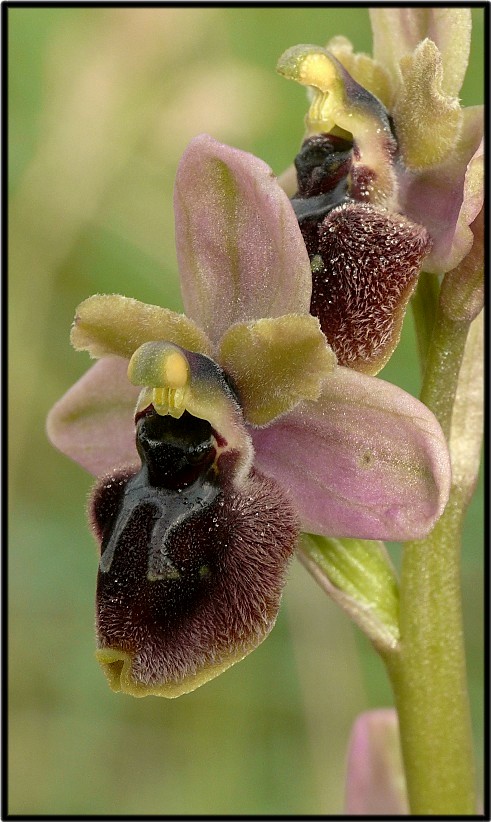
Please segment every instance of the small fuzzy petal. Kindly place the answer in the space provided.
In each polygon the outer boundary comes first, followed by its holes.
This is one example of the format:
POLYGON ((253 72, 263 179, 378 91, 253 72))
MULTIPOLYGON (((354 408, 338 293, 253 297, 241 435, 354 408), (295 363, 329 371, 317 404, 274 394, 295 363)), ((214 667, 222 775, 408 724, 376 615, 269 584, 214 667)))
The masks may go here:
POLYGON ((468 66, 471 43, 472 17, 471 8, 439 8, 429 9, 429 23, 427 27, 427 36, 435 42, 441 54, 443 63, 443 78, 442 87, 444 92, 453 96, 457 96, 461 89, 468 66))
POLYGON ((392 113, 402 158, 407 168, 418 170, 437 165, 443 161, 453 150, 460 134, 462 123, 462 113, 458 99, 445 93, 443 89, 443 63, 437 47, 431 40, 425 39, 412 53, 404 56, 400 61, 402 80, 392 113))
POLYGON ((332 38, 326 45, 326 49, 336 57, 354 79, 358 83, 381 101, 386 107, 390 108, 394 94, 390 76, 384 68, 366 53, 353 53, 353 46, 349 40, 343 36, 339 35, 332 38))
POLYGON ((458 95, 462 85, 469 59, 472 21, 470 8, 423 7, 374 8, 369 10, 373 34, 373 49, 374 57, 391 75, 395 84, 400 80, 399 65, 400 58, 413 51, 422 40, 429 38, 436 44, 442 56, 443 64, 443 91, 452 96, 458 95))
POLYGON ((207 135, 200 135, 190 143, 179 164, 175 188, 176 243, 184 305, 187 313, 203 328, 213 341, 217 342, 230 325, 266 317, 275 317, 290 313, 308 313, 311 290, 310 264, 291 204, 268 166, 252 155, 218 143, 207 135))
POLYGON ((139 464, 139 459, 135 445, 135 433, 133 414, 139 390, 127 380, 127 360, 117 357, 105 357, 90 368, 51 409, 47 421, 47 432, 52 443, 62 452, 73 459, 93 475, 100 476, 119 466, 139 464))
POLYGON ((326 341, 317 319, 309 315, 288 315, 280 318, 259 320, 253 323, 236 324, 229 329, 221 340, 219 357, 221 365, 232 378, 237 388, 245 419, 255 425, 264 425, 292 408, 303 399, 316 400, 320 394, 322 381, 325 375, 333 370, 336 364, 336 358, 326 341))
POLYGON ((404 772, 400 747, 397 715, 395 709, 379 709, 366 712, 357 717, 350 736, 347 767, 345 813, 351 816, 404 816, 409 814, 409 809, 404 772))
POLYGON ((483 133, 483 106, 477 106, 463 109, 463 125, 460 139, 451 157, 440 166, 415 173, 406 170, 399 175, 399 209, 412 220, 425 226, 432 242, 432 247, 423 267, 430 273, 442 274, 456 267, 470 250, 475 239, 468 225, 475 219, 482 205, 483 183, 480 188, 470 187, 468 204, 464 197, 468 167, 479 148, 483 133))
POLYGON ((179 345, 190 350, 206 354, 211 353, 211 343, 201 329, 187 317, 159 306, 149 305, 134 299, 118 295, 95 295, 85 300, 78 306, 71 334, 71 342, 76 350, 87 350, 93 358, 97 358, 112 355, 129 358, 144 342, 163 340, 179 345))
POLYGON ((321 535, 384 540, 405 540, 424 537, 441 514, 448 498, 450 482, 449 454, 443 434, 435 417, 421 402, 397 387, 379 379, 360 374, 351 369, 339 367, 325 379, 323 394, 316 403, 304 403, 266 428, 251 431, 256 454, 255 463, 262 472, 276 478, 288 492, 301 517, 302 530, 321 535))
POLYGON ((426 230, 403 216, 359 203, 348 203, 332 210, 319 227, 315 246, 309 240, 308 248, 311 255, 316 254, 317 263, 313 268, 313 285, 311 311, 320 321, 322 330, 341 364, 369 374, 376 374, 387 361, 398 343, 406 307, 417 281, 422 261, 430 246, 426 230))

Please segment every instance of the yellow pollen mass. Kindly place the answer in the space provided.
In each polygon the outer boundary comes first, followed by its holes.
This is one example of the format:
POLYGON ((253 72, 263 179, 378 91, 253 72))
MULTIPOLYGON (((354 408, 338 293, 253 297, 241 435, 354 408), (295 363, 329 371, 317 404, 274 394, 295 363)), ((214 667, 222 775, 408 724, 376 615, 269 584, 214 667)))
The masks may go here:
POLYGON ((137 404, 137 410, 141 410, 151 403, 159 414, 172 416, 179 418, 185 410, 191 379, 191 370, 187 359, 184 353, 172 344, 164 341, 144 343, 133 355, 128 366, 128 378, 133 384, 144 386, 137 404))
POLYGON ((299 79, 302 84, 313 86, 325 93, 329 90, 336 78, 336 73, 334 67, 327 57, 321 53, 311 53, 306 56, 300 67, 300 75, 299 79))
POLYGON ((128 368, 128 378, 134 384, 155 388, 176 389, 185 389, 190 383, 190 366, 184 353, 171 343, 157 341, 146 343, 136 350, 130 360, 128 368))
POLYGON ((188 384, 189 378, 189 366, 187 360, 181 352, 177 351, 173 351, 164 355, 162 365, 162 383, 167 387, 173 389, 183 388, 188 384))

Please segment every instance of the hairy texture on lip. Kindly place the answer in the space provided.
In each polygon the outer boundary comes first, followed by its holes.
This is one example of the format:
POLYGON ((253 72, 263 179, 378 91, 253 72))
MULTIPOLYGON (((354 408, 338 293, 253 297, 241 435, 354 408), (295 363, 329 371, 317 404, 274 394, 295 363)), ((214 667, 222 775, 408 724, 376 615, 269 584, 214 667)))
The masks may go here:
POLYGON ((333 210, 318 227, 317 245, 311 229, 306 237, 309 253, 314 258, 311 313, 319 319, 323 332, 341 364, 369 374, 377 373, 386 362, 398 342, 405 307, 416 283, 422 261, 430 246, 426 230, 401 215, 390 213, 367 204, 354 203, 343 205, 333 210))
MULTIPOLYGON (((148 503, 136 508, 121 536, 108 572, 99 574, 97 600, 97 628, 100 648, 117 648, 131 658, 131 677, 135 695, 157 692, 169 684, 183 693, 207 680, 206 669, 220 666, 221 670, 246 655, 267 636, 276 619, 287 562, 292 554, 298 531, 296 516, 276 483, 254 472, 245 481, 239 491, 226 482, 209 505, 174 528, 165 552, 179 573, 179 577, 148 581, 148 548, 154 521, 148 503)), ((118 505, 130 476, 119 473, 102 481, 95 489, 90 514, 95 532, 99 539, 118 505)))

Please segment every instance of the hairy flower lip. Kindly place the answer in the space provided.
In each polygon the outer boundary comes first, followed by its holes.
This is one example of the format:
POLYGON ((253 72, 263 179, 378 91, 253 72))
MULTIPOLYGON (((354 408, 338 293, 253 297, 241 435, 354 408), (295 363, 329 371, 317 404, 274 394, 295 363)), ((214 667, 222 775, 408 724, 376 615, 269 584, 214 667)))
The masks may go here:
POLYGON ((305 221, 299 221, 311 261, 313 286, 310 312, 318 317, 323 331, 340 364, 371 375, 378 373, 392 354, 399 340, 406 307, 417 281, 422 261, 427 256, 431 243, 425 229, 402 216, 348 198, 340 204, 334 203, 324 212, 316 213, 317 200, 314 196, 314 208, 305 221))
POLYGON ((292 555, 298 533, 296 514, 277 483, 253 470, 238 489, 231 483, 230 465, 223 466, 214 481, 215 492, 191 511, 188 502, 196 498, 196 488, 183 489, 181 497, 147 483, 145 472, 117 474, 99 482, 92 497, 91 519, 102 550, 97 589, 97 629, 99 648, 97 655, 111 688, 138 696, 153 695, 172 697, 189 692, 239 661, 265 639, 275 623, 287 563, 292 555), (147 505, 159 506, 161 516, 154 521, 147 505), (110 561, 103 563, 108 551, 112 551, 110 561), (108 524, 112 528, 109 542, 107 536, 108 524), (166 536, 161 542, 164 527, 166 536))

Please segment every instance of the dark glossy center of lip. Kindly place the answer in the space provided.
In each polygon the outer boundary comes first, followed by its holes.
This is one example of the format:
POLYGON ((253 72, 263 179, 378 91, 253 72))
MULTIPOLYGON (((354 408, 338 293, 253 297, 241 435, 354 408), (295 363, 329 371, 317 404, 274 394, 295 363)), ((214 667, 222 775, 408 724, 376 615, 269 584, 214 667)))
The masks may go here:
POLYGON ((353 143, 343 138, 332 135, 320 134, 307 139, 295 159, 298 185, 298 191, 291 200, 295 213, 300 224, 306 220, 321 219, 334 208, 348 199, 348 176, 351 169, 353 143))
POLYGON ((178 420, 168 415, 162 416, 151 410, 137 421, 136 442, 137 450, 147 471, 150 484, 157 487, 182 488, 190 485, 211 466, 216 454, 210 422, 192 416, 186 410, 178 420))

